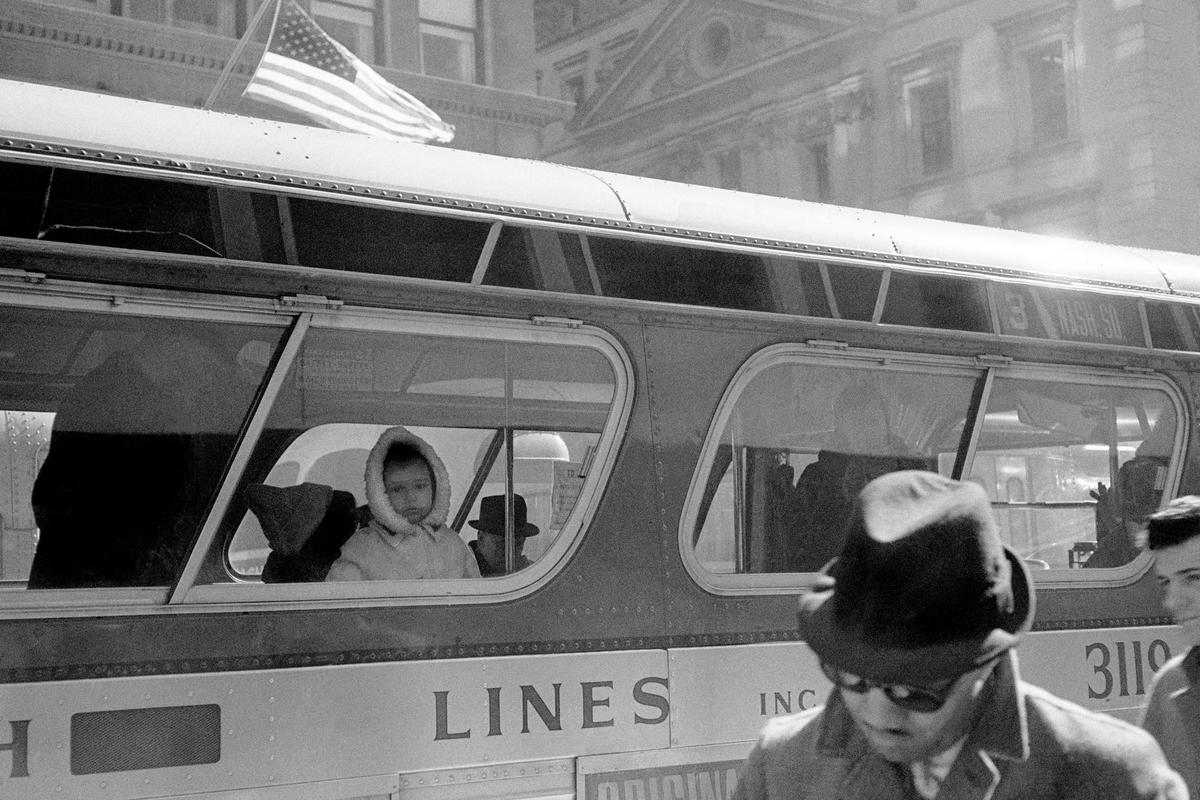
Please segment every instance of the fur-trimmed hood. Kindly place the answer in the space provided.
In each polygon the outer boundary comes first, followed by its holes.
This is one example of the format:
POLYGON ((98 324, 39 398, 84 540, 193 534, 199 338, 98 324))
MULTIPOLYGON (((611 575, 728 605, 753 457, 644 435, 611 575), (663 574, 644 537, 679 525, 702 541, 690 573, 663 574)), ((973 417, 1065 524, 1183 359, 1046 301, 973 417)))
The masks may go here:
POLYGON ((421 532, 422 525, 434 530, 445 524, 450 504, 450 480, 444 464, 431 445, 402 426, 395 426, 383 432, 368 456, 365 473, 365 490, 368 506, 374 520, 392 532, 410 535, 421 532), (434 480, 434 502, 430 512, 417 526, 395 511, 388 499, 383 480, 384 459, 389 448, 396 443, 407 443, 416 448, 430 465, 434 480))

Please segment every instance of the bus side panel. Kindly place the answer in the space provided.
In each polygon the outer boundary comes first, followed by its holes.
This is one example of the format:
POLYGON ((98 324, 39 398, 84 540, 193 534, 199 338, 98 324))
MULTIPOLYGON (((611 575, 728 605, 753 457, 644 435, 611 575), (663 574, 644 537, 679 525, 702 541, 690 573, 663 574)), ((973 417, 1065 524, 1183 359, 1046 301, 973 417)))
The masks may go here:
MULTIPOLYGON (((18 682, 284 667, 296 665, 581 651, 662 646, 665 587, 661 574, 660 514, 650 447, 651 427, 644 392, 636 392, 626 431, 616 452, 613 474, 573 553, 541 586, 516 597, 481 597, 464 604, 415 604, 401 608, 403 600, 322 600, 322 608, 266 608, 257 594, 252 613, 244 613, 237 585, 227 585, 227 608, 194 613, 156 609, 107 617, 67 615, 49 621, 30 618, 6 620, 0 627, 0 646, 8 656, 0 667, 0 678, 18 682)), ((640 329, 625 319, 609 327, 623 342, 633 364, 635 387, 642 384, 640 329)), ((509 308, 509 313, 534 314, 533 303, 526 310, 509 308)))
POLYGON ((668 663, 665 651, 636 651, 452 660, 24 684, 7 687, 0 739, 11 733, 7 750, 0 750, 0 793, 29 797, 93 798, 98 796, 147 797, 312 783, 346 781, 420 771, 571 757, 579 754, 669 747, 668 663))
POLYGON ((1153 673, 1184 646, 1177 629, 1171 626, 1111 627, 1093 629, 1033 632, 1027 635, 1019 649, 1023 677, 1067 700, 1135 722, 1148 699, 1148 692, 1153 673))
POLYGON ((804 711, 824 704, 831 686, 812 651, 800 641, 762 644, 671 649, 670 654, 671 684, 673 708, 672 747, 683 747, 754 740, 769 717, 804 711))
POLYGON ((687 492, 695 473, 699 454, 718 404, 733 375, 749 355, 769 342, 758 332, 708 320, 680 321, 675 324, 651 324, 646 331, 647 369, 654 434, 656 472, 661 482, 662 538, 664 553, 661 567, 667 582, 675 588, 667 624, 675 631, 691 635, 741 635, 752 637, 763 631, 795 630, 795 596, 764 596, 740 598, 716 598, 700 589, 683 566, 679 546, 679 527, 687 492))

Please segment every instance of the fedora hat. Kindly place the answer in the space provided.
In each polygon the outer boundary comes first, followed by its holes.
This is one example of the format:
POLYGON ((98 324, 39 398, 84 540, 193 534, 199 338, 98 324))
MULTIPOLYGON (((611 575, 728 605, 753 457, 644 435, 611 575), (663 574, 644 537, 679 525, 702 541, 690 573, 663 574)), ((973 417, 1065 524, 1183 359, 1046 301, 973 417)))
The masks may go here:
POLYGON ((955 481, 933 472, 906 470, 878 477, 861 490, 851 517, 842 551, 800 602, 799 621, 802 635, 821 660, 846 671, 881 682, 920 685, 959 676, 993 659, 1014 646, 1033 621, 1034 596, 1029 575, 1020 557, 1002 544, 986 493, 975 483, 955 481))
MULTIPOLYGON (((501 495, 485 496, 481 501, 479 519, 467 522, 470 526, 483 532, 505 535, 505 497, 501 495)), ((525 498, 518 494, 514 494, 514 530, 517 536, 525 538, 537 535, 540 531, 537 526, 527 522, 527 510, 525 498)))

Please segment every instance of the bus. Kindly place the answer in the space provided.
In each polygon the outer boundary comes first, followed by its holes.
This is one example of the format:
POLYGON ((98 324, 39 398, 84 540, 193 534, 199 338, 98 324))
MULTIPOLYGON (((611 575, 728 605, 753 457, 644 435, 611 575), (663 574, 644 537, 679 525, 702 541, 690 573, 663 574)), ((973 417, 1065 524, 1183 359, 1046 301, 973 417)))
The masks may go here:
POLYGON ((0 82, 0 795, 63 798, 571 798, 605 800, 728 797, 740 763, 767 717, 817 706, 830 688, 796 630, 797 601, 838 546, 847 505, 864 481, 889 470, 926 468, 985 487, 1006 542, 1027 562, 1036 583, 1036 620, 1020 651, 1025 677, 1089 708, 1135 719, 1154 671, 1179 647, 1135 531, 1145 516, 1174 495, 1199 491, 1200 258, 795 201, 421 145, 12 81, 0 82), (538 533, 523 540, 507 514, 504 574, 483 578, 330 582, 320 579, 362 517, 364 463, 380 434, 399 424, 423 438, 443 458, 451 487, 447 524, 468 544, 485 497, 512 511, 521 498, 538 533))

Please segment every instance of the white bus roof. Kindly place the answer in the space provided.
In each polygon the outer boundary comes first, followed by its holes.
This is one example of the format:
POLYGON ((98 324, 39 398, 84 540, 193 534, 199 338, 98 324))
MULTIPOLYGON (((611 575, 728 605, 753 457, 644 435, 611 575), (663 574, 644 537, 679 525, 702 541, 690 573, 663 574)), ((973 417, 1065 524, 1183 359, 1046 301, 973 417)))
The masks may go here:
POLYGON ((52 152, 116 162, 134 156, 178 171, 255 178, 278 184, 388 193, 409 200, 446 199, 438 205, 477 209, 535 219, 635 229, 671 235, 686 234, 717 242, 787 247, 820 255, 868 256, 891 262, 959 266, 1033 280, 1200 295, 1200 259, 1190 255, 1146 250, 766 196, 377 138, 230 114, 0 79, 0 148, 52 152))

